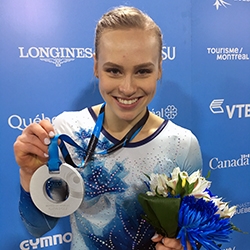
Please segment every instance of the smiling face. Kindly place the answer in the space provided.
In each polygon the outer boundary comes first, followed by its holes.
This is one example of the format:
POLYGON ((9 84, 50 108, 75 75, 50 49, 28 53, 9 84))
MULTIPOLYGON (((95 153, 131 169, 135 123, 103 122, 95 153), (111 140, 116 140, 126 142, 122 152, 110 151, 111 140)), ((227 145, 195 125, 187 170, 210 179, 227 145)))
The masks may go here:
POLYGON ((129 122, 139 120, 144 114, 147 106, 154 96, 156 89, 156 82, 161 76, 161 58, 159 58, 159 43, 153 31, 134 28, 132 29, 128 29, 108 30, 103 33, 100 39, 98 59, 94 58, 94 70, 95 74, 99 79, 99 89, 102 96, 106 103, 105 113, 105 117, 117 122, 122 120, 129 122))

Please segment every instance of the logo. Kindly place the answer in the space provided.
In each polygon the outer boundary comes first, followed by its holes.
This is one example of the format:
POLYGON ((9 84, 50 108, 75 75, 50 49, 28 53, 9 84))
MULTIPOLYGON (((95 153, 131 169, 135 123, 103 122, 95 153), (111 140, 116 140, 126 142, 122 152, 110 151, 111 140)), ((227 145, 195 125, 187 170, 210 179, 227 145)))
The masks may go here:
POLYGON ((216 8, 218 11, 219 7, 224 6, 222 7, 227 7, 227 5, 232 5, 227 2, 223 0, 216 0, 214 4, 213 4, 216 8))
POLYGON ((224 113, 224 111, 222 107, 221 108, 222 103, 223 105, 224 99, 216 99, 218 100, 213 100, 210 105, 209 107, 212 112, 212 113, 216 114, 220 113, 224 113))
MULTIPOLYGON (((76 59, 82 59, 86 58, 88 59, 93 57, 93 49, 91 48, 78 48, 56 47, 31 47, 27 49, 23 47, 18 47, 19 51, 19 58, 23 58, 22 59, 26 58, 39 59, 42 61, 54 64, 57 67, 61 67, 62 64, 70 62, 75 60, 76 59)), ((176 56, 176 47, 169 47, 163 46, 162 49, 162 59, 165 60, 174 60, 176 56)))
POLYGON ((244 203, 235 205, 237 206, 236 210, 236 214, 241 214, 250 213, 250 202, 248 202, 244 203))
POLYGON ((43 248, 57 245, 58 244, 70 243, 72 240, 72 233, 68 232, 63 235, 59 234, 51 236, 47 236, 39 238, 34 239, 36 240, 31 239, 22 241, 19 246, 21 250, 27 250, 34 249, 38 249, 38 245, 41 248, 43 248))
POLYGON ((217 157, 210 159, 209 163, 209 167, 214 170, 219 169, 224 169, 234 167, 240 167, 249 166, 250 160, 250 154, 242 154, 239 158, 235 159, 230 159, 222 160, 217 157))
POLYGON ((48 120, 51 124, 55 118, 56 117, 50 118, 45 116, 43 112, 40 119, 40 115, 39 114, 34 118, 29 118, 27 119, 23 118, 16 114, 12 115, 8 118, 8 124, 11 128, 21 130, 21 131, 25 129, 29 124, 34 123, 38 123, 42 120, 48 120))
POLYGON ((163 46, 162 49, 162 60, 167 60, 167 59, 172 61, 173 60, 175 59, 176 55, 176 47, 169 47, 163 46))
POLYGON ((164 119, 165 118, 169 120, 173 120, 178 114, 178 112, 177 108, 173 105, 169 105, 165 108, 161 108, 160 110, 154 110, 154 108, 150 111, 153 113, 159 116, 164 119))
POLYGON ((208 47, 207 50, 208 55, 212 55, 215 56, 216 60, 225 61, 244 61, 249 60, 249 54, 244 52, 244 48, 242 46, 241 48, 235 47, 221 47, 217 48, 213 47, 208 47))
POLYGON ((235 117, 240 118, 250 118, 250 104, 241 104, 225 105, 225 107, 224 109, 222 105, 224 101, 224 99, 214 99, 210 104, 209 109, 210 107, 211 112, 215 114, 221 114, 226 113, 229 119, 231 119, 235 117))
MULTIPOLYGON (((215 7, 217 11, 220 7, 223 7, 228 8, 226 7, 231 5, 231 4, 223 0, 215 0, 214 4, 213 4, 215 7)), ((234 2, 250 2, 250 0, 234 0, 234 2)))
POLYGON ((83 59, 87 58, 88 59, 93 57, 93 55, 92 48, 78 48, 56 47, 31 47, 27 49, 23 47, 18 47, 19 51, 19 58, 23 58, 22 59, 26 58, 39 59, 42 61, 54 64, 57 67, 61 67, 62 64, 70 62, 75 60, 76 59, 83 59))

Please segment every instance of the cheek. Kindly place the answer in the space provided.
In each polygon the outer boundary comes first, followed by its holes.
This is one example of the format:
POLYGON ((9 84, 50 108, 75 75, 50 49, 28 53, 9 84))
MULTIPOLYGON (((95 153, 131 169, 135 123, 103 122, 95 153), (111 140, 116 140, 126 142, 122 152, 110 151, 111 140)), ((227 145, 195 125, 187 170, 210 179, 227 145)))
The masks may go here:
POLYGON ((156 84, 155 82, 151 83, 153 82, 149 83, 145 83, 143 87, 144 92, 149 95, 154 95, 156 91, 156 84))
POLYGON ((100 75, 99 80, 99 90, 102 96, 106 94, 104 93, 108 93, 112 91, 113 90, 112 83, 111 84, 110 80, 104 78, 106 77, 101 77, 100 75))
POLYGON ((101 80, 99 80, 99 86, 98 84, 99 88, 99 91, 102 96, 103 94, 105 91, 104 92, 105 88, 104 85, 103 85, 101 80))

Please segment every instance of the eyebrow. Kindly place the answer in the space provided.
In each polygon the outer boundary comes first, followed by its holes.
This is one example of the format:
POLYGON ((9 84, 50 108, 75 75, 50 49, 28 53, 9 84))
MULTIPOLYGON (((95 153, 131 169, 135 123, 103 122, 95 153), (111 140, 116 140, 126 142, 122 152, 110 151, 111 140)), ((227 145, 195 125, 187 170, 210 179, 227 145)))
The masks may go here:
MULTIPOLYGON (((152 62, 146 62, 148 63, 144 63, 137 65, 134 66, 135 69, 141 68, 145 68, 155 66, 152 62)), ((110 67, 113 67, 123 69, 123 67, 117 64, 111 62, 107 62, 105 63, 104 63, 103 67, 108 67, 106 66, 110 67)))

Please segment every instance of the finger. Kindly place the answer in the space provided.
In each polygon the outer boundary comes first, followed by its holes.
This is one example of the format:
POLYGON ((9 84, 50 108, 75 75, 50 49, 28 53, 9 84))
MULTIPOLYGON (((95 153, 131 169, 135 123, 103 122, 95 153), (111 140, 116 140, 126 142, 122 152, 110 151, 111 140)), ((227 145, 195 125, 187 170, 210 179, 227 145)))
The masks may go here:
MULTIPOLYGON (((46 141, 46 143, 50 143, 50 140, 47 140, 54 137, 55 136, 55 132, 52 124, 47 120, 42 120, 39 124, 48 134, 49 137, 45 139, 46 141)), ((58 139, 58 145, 60 145, 61 141, 62 140, 58 139)))
POLYGON ((192 250, 192 246, 191 246, 190 242, 187 241, 187 248, 188 250, 192 250))
POLYGON ((23 137, 17 138, 16 142, 14 144, 14 150, 15 156, 20 156, 28 154, 32 155, 36 155, 38 157, 43 158, 47 158, 48 156, 48 146, 47 146, 40 141, 36 136, 29 136, 29 138, 25 138, 23 137))
POLYGON ((45 152, 46 154, 48 151, 48 146, 50 143, 50 139, 47 133, 40 125, 36 124, 32 124, 24 130, 22 134, 17 138, 16 145, 14 145, 14 149, 17 146, 17 149, 21 152, 32 153, 41 157, 43 157, 45 152))
POLYGON ((164 237, 162 240, 162 244, 170 249, 182 250, 183 248, 182 244, 181 244, 180 240, 175 239, 171 238, 164 237))
POLYGON ((42 120, 39 124, 47 133, 49 136, 49 138, 53 138, 55 136, 55 132, 52 124, 47 120, 42 120))
MULTIPOLYGON (((19 166, 25 166, 30 165, 31 167, 31 163, 29 164, 29 160, 32 160, 32 163, 37 165, 40 162, 46 162, 48 157, 48 144, 50 144, 50 137, 45 129, 39 124, 34 123, 25 128, 21 135, 19 136, 14 144, 14 151, 16 160, 19 166)), ((50 127, 49 123, 45 123, 45 126, 50 127)))
POLYGON ((163 245, 162 242, 160 242, 156 244, 155 249, 158 250, 175 250, 177 249, 170 248, 166 246, 163 245))
MULTIPOLYGON (((43 144, 48 145, 50 144, 50 134, 49 136, 50 131, 48 132, 45 127, 42 126, 42 125, 35 123, 33 123, 28 126, 28 127, 24 129, 22 135, 25 140, 25 135, 26 137, 26 139, 30 139, 33 135, 33 140, 35 137, 39 138, 39 139, 43 144)), ((43 124, 42 121, 41 124, 43 124)))

